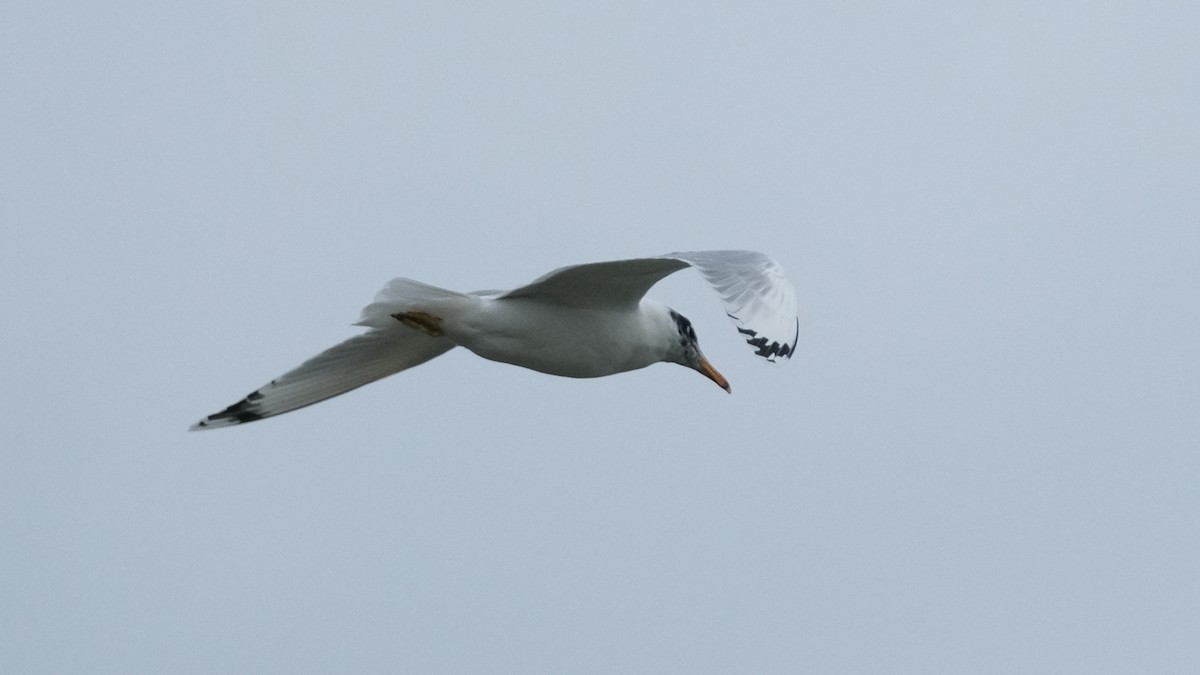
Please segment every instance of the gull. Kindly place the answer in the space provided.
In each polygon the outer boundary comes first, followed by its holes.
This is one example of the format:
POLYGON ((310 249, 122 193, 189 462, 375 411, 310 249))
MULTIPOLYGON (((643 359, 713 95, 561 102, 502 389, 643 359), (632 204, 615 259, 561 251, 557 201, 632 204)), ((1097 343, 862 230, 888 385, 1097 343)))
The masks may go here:
POLYGON ((703 356, 690 320, 667 306, 644 296, 654 284, 674 272, 693 266, 717 293, 739 333, 760 357, 772 362, 789 359, 796 347, 799 329, 795 291, 779 264, 769 256, 754 251, 697 251, 561 267, 516 290, 460 293, 400 277, 389 282, 363 311, 357 324, 370 329, 315 356, 223 410, 203 418, 189 429, 194 431, 241 424, 289 412, 341 394, 430 360, 459 345, 482 357, 554 375, 578 378, 599 377, 638 369, 663 361, 693 368, 730 393, 730 383, 703 356))

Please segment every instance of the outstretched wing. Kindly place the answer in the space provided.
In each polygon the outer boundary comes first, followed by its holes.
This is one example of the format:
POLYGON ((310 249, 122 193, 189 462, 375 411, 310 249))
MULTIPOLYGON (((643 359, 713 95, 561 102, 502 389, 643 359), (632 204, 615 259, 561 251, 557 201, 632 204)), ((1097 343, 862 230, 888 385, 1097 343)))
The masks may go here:
POLYGON ((432 336, 397 323, 394 328, 376 329, 345 341, 317 355, 220 412, 209 415, 191 427, 192 431, 240 424, 288 412, 338 395, 387 376, 423 363, 449 350, 455 345, 446 338, 432 336))
POLYGON ((750 251, 699 251, 669 254, 669 258, 686 262, 696 268, 719 295, 729 316, 750 345, 755 348, 755 354, 771 361, 790 358, 797 345, 799 328, 797 299, 795 289, 786 277, 782 268, 774 259, 761 253, 750 251))
POLYGON ((758 355, 772 361, 789 358, 794 351, 798 337, 798 316, 795 290, 776 261, 761 253, 750 251, 698 251, 675 253, 655 257, 585 264, 559 268, 527 285, 502 294, 501 298, 527 298, 551 304, 574 307, 605 307, 623 309, 637 306, 650 287, 671 273, 689 266, 695 267, 720 296, 730 317, 758 355))
POLYGON ((666 256, 660 257, 590 263, 559 268, 526 285, 501 294, 500 298, 530 298, 544 303, 570 307, 627 309, 636 308, 650 287, 673 272, 686 268, 691 264, 684 260, 666 256))

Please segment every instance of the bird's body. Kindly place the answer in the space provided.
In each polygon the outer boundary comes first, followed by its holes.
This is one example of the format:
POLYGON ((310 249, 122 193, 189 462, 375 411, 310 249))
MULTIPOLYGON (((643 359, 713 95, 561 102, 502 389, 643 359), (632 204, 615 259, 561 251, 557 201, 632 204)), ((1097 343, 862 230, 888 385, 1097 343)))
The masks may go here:
POLYGON ((673 362, 693 368, 729 391, 728 382, 704 358, 689 320, 663 304, 643 297, 648 288, 668 274, 689 266, 696 266, 723 299, 728 314, 759 355, 772 361, 792 355, 798 334, 794 291, 772 258, 748 251, 707 251, 564 267, 515 290, 460 293, 403 278, 391 281, 363 311, 359 324, 371 330, 321 353, 221 412, 206 417, 191 428, 197 430, 247 422, 301 408, 427 361, 458 345, 482 357, 550 374, 578 378, 598 377, 639 369, 658 362, 673 362))
POLYGON ((674 326, 657 319, 667 317, 668 310, 664 305, 650 300, 643 301, 636 312, 624 312, 607 308, 556 307, 521 298, 481 298, 471 314, 463 316, 459 325, 451 329, 456 322, 447 321, 446 335, 459 345, 486 359, 510 364, 549 374, 579 378, 600 377, 642 368, 659 361, 676 334, 674 326))

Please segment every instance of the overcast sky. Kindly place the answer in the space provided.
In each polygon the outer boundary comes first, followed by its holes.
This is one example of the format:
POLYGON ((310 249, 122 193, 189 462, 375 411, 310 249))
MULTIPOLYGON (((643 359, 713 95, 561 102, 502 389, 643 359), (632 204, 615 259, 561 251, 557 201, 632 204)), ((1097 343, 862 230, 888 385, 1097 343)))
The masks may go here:
POLYGON ((0 371, 0 672, 736 673, 1200 672, 1200 10, 1195 2, 813 3, 57 3, 11 1, 0 9, 0 371), (462 350, 315 407, 239 428, 189 434, 186 427, 340 340, 386 280, 400 275, 459 290, 513 287, 560 265, 709 248, 749 248, 773 254, 789 272, 801 297, 800 347, 790 363, 774 367, 753 356, 695 272, 675 274, 651 293, 693 319, 706 355, 732 382, 732 397, 688 369, 666 364, 594 381, 557 378, 482 360, 462 350))

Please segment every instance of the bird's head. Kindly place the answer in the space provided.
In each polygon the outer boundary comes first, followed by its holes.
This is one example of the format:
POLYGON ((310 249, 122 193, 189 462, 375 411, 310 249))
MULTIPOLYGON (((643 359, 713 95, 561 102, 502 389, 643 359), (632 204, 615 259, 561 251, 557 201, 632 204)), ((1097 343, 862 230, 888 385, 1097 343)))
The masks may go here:
POLYGON ((677 312, 668 308, 669 315, 674 323, 676 330, 675 336, 668 353, 666 360, 694 369, 731 394, 731 389, 728 382, 708 361, 700 350, 697 337, 690 320, 677 312))

